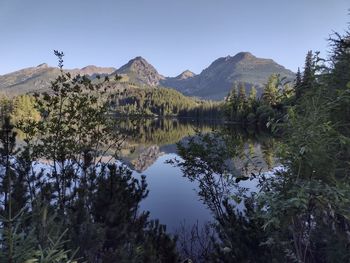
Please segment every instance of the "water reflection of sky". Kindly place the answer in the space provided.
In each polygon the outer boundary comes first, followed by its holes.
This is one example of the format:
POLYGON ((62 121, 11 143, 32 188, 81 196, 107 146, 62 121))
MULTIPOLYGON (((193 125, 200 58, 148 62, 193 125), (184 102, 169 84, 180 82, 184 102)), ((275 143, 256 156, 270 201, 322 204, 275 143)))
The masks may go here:
MULTIPOLYGON (((134 176, 139 178, 141 174, 145 175, 149 191, 149 196, 140 203, 140 211, 150 211, 150 219, 159 219, 162 224, 166 224, 169 232, 174 232, 183 224, 190 227, 198 222, 200 226, 212 220, 212 214, 199 198, 197 193, 198 189, 198 181, 191 182, 188 178, 184 177, 182 172, 179 167, 175 167, 165 162, 175 158, 179 159, 178 154, 170 153, 161 156, 147 169, 142 173, 134 173, 134 176)), ((238 186, 247 188, 254 192, 258 191, 257 185, 258 179, 241 181, 238 186)), ((236 207, 240 210, 243 208, 243 202, 236 207)), ((270 176, 274 173, 270 171, 265 175, 270 176)), ((274 171, 278 170, 283 168, 279 167, 275 167, 274 171)))
MULTIPOLYGON (((149 195, 141 202, 140 207, 141 211, 145 210, 150 212, 150 219, 159 219, 161 224, 166 224, 168 231, 173 233, 184 223, 186 227, 190 227, 198 222, 200 226, 209 221, 213 221, 212 214, 198 194, 199 190, 198 188, 199 182, 195 180, 191 182, 189 178, 183 176, 183 173, 179 167, 166 163, 166 161, 176 158, 178 159, 176 143, 180 141, 185 142, 187 137, 194 135, 197 129, 205 133, 211 133, 213 129, 221 129, 225 127, 216 125, 187 122, 183 123, 178 120, 165 120, 146 120, 136 126, 136 136, 129 136, 121 155, 122 162, 131 168, 134 172, 134 176, 139 178, 141 174, 146 175, 146 181, 148 185, 149 195)), ((273 141, 264 139, 233 126, 233 127, 224 132, 234 139, 237 138, 237 144, 231 145, 231 147, 237 147, 239 154, 229 162, 232 170, 239 174, 247 167, 247 175, 258 172, 266 172, 270 168, 275 165, 273 154, 273 141), (248 159, 250 160, 248 166, 245 165, 248 159)), ((245 187, 254 191, 257 185, 257 180, 248 180, 239 182, 241 187, 245 187)), ((124 127, 127 134, 131 134, 129 124, 125 122, 124 127)), ((242 209, 242 203, 236 207, 242 209)))
POLYGON ((183 177, 180 169, 164 162, 179 156, 175 154, 167 154, 158 158, 155 163, 142 173, 142 174, 146 175, 146 180, 148 184, 149 194, 147 198, 143 200, 140 206, 141 210, 149 210, 151 219, 159 219, 161 223, 166 224, 168 231, 173 232, 184 222, 190 226, 194 224, 198 221, 200 225, 212 219, 209 211, 201 201, 196 193, 197 187, 196 182, 190 182, 187 178, 183 177))

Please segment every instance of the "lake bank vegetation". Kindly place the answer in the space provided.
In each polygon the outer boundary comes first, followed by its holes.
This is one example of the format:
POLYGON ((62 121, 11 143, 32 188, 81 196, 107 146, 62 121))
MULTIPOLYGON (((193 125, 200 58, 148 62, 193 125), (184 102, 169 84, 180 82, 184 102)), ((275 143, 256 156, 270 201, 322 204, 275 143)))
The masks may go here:
MULTIPOLYGON (((214 136, 198 134, 190 140, 190 144, 179 144, 179 152, 183 160, 175 162, 191 180, 200 180, 202 199, 216 216, 216 229, 221 241, 213 247, 214 254, 207 255, 204 261, 227 262, 348 262, 350 258, 349 248, 350 242, 349 228, 350 224, 349 210, 350 194, 349 167, 350 153, 349 111, 350 107, 350 35, 348 31, 344 36, 336 34, 330 41, 333 48, 329 60, 319 59, 318 54, 308 53, 303 74, 298 73, 293 95, 289 97, 285 96, 279 101, 272 99, 278 97, 262 95, 262 103, 272 112, 268 122, 271 126, 271 130, 281 135, 282 139, 277 151, 283 168, 271 176, 256 172, 237 178, 222 163, 233 155, 237 149, 236 138, 218 134, 214 136), (248 193, 245 188, 234 184, 242 180, 258 181, 258 191, 248 193), (237 187, 235 196, 230 192, 224 191, 228 186, 237 187), (244 203, 244 211, 237 210, 238 205, 244 203), (219 201, 214 202, 212 196, 220 197, 219 201), (230 145, 229 150, 221 145, 230 145), (283 106, 278 105, 284 101, 283 106), (200 159, 200 163, 194 161, 200 159)), ((232 95, 233 99, 243 98, 242 91, 232 95)), ((239 112, 238 104, 233 104, 239 112)))
MULTIPOLYGON (((231 130, 221 130, 189 137, 186 142, 177 144, 181 160, 172 160, 173 165, 179 166, 189 180, 199 182, 199 197, 213 213, 215 220, 213 231, 205 231, 206 236, 198 236, 197 241, 206 244, 193 260, 197 262, 350 262, 350 256, 350 77, 350 31, 342 35, 335 34, 330 41, 332 49, 330 58, 326 61, 319 58, 318 54, 308 52, 303 73, 298 72, 295 83, 287 83, 277 75, 271 75, 261 98, 257 98, 253 88, 248 97, 240 84, 231 91, 223 104, 188 100, 178 93, 164 89, 126 91, 120 97, 111 97, 109 78, 95 82, 83 76, 73 76, 63 71, 63 53, 55 51, 62 74, 50 85, 50 92, 18 97, 11 101, 3 99, 1 105, 2 127, 0 133, 0 262, 179 262, 195 255, 178 250, 177 238, 166 232, 166 227, 156 220, 150 220, 148 211, 140 211, 139 204, 148 194, 146 178, 135 179, 128 167, 101 160, 106 151, 113 150, 115 159, 125 137, 110 114, 111 108, 122 114, 156 116, 216 116, 224 112, 227 120, 254 126, 266 126, 272 132, 282 138, 276 150, 283 168, 270 177, 258 170, 251 173, 234 174, 225 162, 242 152, 242 140, 231 130), (256 182, 258 186, 255 192, 249 192, 240 183, 249 180, 256 182), (20 133, 23 142, 19 147, 16 143, 16 132, 20 133), (43 168, 33 165, 44 159, 48 164, 43 168), (167 95, 173 98, 171 103, 166 99, 167 95), (243 210, 236 209, 243 204, 243 210)), ((155 140, 165 140, 162 134, 155 140)))

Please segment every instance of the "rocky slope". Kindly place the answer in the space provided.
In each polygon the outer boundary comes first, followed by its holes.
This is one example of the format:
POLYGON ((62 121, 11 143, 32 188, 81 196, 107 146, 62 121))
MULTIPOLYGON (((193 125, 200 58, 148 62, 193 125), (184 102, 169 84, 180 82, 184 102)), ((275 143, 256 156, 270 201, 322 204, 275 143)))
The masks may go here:
POLYGON ((185 92, 186 87, 191 87, 191 83, 193 79, 193 78, 197 75, 192 72, 188 70, 186 70, 179 75, 175 77, 168 77, 160 81, 160 83, 162 86, 171 87, 176 89, 183 93, 185 92))
POLYGON ((78 69, 69 70, 69 72, 75 75, 76 74, 93 76, 96 75, 109 75, 113 73, 116 69, 113 67, 98 67, 94 65, 91 65, 78 69))
POLYGON ((253 85, 257 88, 258 94, 262 94, 263 85, 267 82, 268 78, 271 74, 276 73, 290 80, 294 79, 294 73, 280 65, 271 59, 258 58, 248 52, 241 52, 233 56, 229 56, 220 58, 212 62, 210 66, 197 75, 188 70, 175 77, 165 77, 158 73, 156 69, 142 57, 137 57, 133 59, 116 71, 116 73, 126 76, 129 81, 134 83, 156 87, 161 86, 173 88, 189 96, 194 96, 206 99, 220 100, 224 98, 232 87, 234 83, 245 83, 248 92, 253 85))
POLYGON ((116 71, 117 74, 121 75, 125 75, 127 76, 129 81, 132 82, 136 82, 134 83, 141 84, 151 86, 157 86, 159 85, 161 80, 165 79, 164 76, 160 75, 154 67, 150 64, 143 58, 139 56, 131 60, 116 71))
MULTIPOLYGON (((3 75, 0 76, 0 92, 10 96, 34 91, 38 92, 46 90, 49 86, 51 81, 52 81, 60 74, 60 70, 56 67, 51 67, 44 63, 34 67, 27 68, 3 75)), ((99 74, 104 75, 108 75, 114 72, 115 68, 108 67, 110 68, 92 66, 88 66, 81 69, 66 70, 66 72, 70 72, 73 76, 78 74, 85 75, 93 76, 99 74)))
MULTIPOLYGON (((112 68, 97 67, 92 65, 79 69, 67 70, 74 75, 79 74, 93 76, 97 74, 102 75, 113 75, 118 74, 123 76, 122 82, 153 87, 161 86, 173 88, 181 92, 186 95, 208 99, 219 100, 224 98, 232 87, 234 83, 245 83, 248 92, 253 84, 257 89, 260 95, 264 85, 271 74, 276 73, 290 80, 294 79, 294 73, 280 65, 271 59, 258 58, 248 52, 241 52, 233 56, 229 56, 220 58, 211 63, 210 66, 197 75, 188 70, 175 77, 165 77, 159 73, 155 68, 142 57, 136 57, 118 69, 112 68)), ((39 66, 25 69, 1 76, 0 77, 0 92, 8 94, 17 94, 35 91, 40 91, 46 89, 50 83, 59 73, 59 69, 54 67, 49 67, 46 63, 39 66)))
POLYGON ((194 75, 183 80, 175 81, 171 79, 166 79, 161 83, 165 86, 172 87, 187 95, 210 99, 223 99, 232 87, 235 82, 239 83, 241 82, 245 83, 248 90, 254 85, 260 93, 269 76, 274 73, 280 74, 282 77, 286 77, 290 80, 294 80, 294 73, 270 59, 257 58, 248 52, 241 52, 232 57, 232 56, 223 57, 216 60, 207 68, 202 71, 199 75, 194 75))

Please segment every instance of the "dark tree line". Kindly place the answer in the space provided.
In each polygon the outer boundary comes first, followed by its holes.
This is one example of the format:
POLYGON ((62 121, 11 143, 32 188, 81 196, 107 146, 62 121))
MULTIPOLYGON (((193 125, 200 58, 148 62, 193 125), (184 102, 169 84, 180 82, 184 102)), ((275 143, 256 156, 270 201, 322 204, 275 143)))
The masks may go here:
POLYGON ((220 107, 219 103, 208 101, 200 100, 184 96, 180 93, 172 89, 162 88, 140 88, 132 88, 126 89, 112 93, 109 100, 111 110, 120 116, 137 117, 135 116, 144 117, 188 117, 206 119, 216 119, 220 117, 220 107))
POLYGON ((265 85, 261 96, 258 96, 255 87, 252 87, 248 96, 246 94, 245 83, 235 83, 231 91, 225 99, 224 106, 224 113, 225 119, 234 122, 249 126, 256 126, 262 128, 266 128, 266 125, 270 120, 281 117, 285 112, 285 106, 289 105, 291 98, 293 95, 294 91, 289 82, 282 78, 278 74, 274 74, 269 77, 268 81, 265 85))

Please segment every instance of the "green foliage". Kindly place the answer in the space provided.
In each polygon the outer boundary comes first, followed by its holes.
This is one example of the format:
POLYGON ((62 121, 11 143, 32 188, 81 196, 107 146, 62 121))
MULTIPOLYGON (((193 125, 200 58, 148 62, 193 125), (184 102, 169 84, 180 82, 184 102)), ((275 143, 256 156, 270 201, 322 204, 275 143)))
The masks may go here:
POLYGON ((213 262, 274 262, 273 251, 269 250, 262 244, 268 237, 266 232, 261 231, 264 221, 256 217, 253 199, 249 198, 245 200, 245 210, 242 212, 238 212, 235 206, 230 204, 226 199, 223 203, 225 210, 224 214, 218 219, 218 223, 215 227, 216 231, 221 242, 214 243, 214 249, 210 257, 213 262))
MULTIPOLYGON (((265 229, 271 237, 271 245, 279 247, 286 252, 286 258, 300 262, 348 262, 350 257, 347 247, 350 243, 348 234, 343 231, 349 227, 350 221, 348 206, 350 202, 350 187, 348 179, 349 163, 345 160, 349 158, 349 133, 342 127, 348 127, 349 122, 346 103, 347 99, 346 85, 334 89, 334 82, 339 76, 336 72, 337 64, 325 71, 321 70, 324 66, 319 64, 319 58, 308 51, 305 65, 305 69, 302 80, 298 80, 296 87, 295 105, 289 108, 283 128, 284 145, 279 154, 286 170, 263 182, 262 186, 264 190, 258 201, 263 209, 261 215, 265 222, 265 229)), ((342 79, 349 73, 343 72, 342 79)), ((336 52, 333 56, 337 58, 336 52)), ((349 65, 350 60, 346 60, 349 65)))
POLYGON ((108 79, 98 81, 93 83, 88 79, 79 75, 73 78, 62 70, 63 64, 63 53, 55 51, 62 74, 51 84, 49 93, 38 94, 33 97, 25 96, 16 98, 13 112, 16 126, 24 135, 24 145, 17 150, 13 128, 8 116, 4 120, 4 125, 0 133, 1 151, 1 165, 6 169, 1 173, 0 188, 0 200, 4 200, 0 209, 0 254, 9 262, 76 262, 71 258, 80 257, 79 262, 115 262, 120 260, 124 262, 176 262, 178 257, 175 248, 175 240, 165 232, 165 227, 158 223, 151 223, 148 219, 148 213, 139 211, 139 204, 147 195, 145 179, 138 180, 133 177, 130 170, 102 159, 107 157, 111 161, 124 139, 115 129, 115 123, 111 118, 106 90, 110 88, 108 79), (33 106, 41 118, 33 118, 25 114, 25 110, 32 110, 33 106), (45 163, 45 168, 39 172, 31 168, 34 162, 45 163))
POLYGON ((257 93, 254 87, 251 88, 248 99, 245 94, 245 85, 241 83, 238 91, 237 85, 235 85, 227 97, 223 107, 224 109, 226 119, 230 121, 236 122, 253 127, 257 126, 258 127, 264 129, 268 128, 268 122, 274 118, 281 118, 285 112, 285 107, 290 99, 293 95, 293 89, 283 77, 282 80, 278 74, 272 74, 264 88, 264 90, 261 98, 257 98, 257 93))
POLYGON ((33 263, 31 262, 50 263, 54 262, 61 263, 74 263, 78 261, 74 259, 75 257, 76 251, 72 251, 65 248, 67 241, 63 240, 67 237, 67 229, 61 233, 57 234, 53 237, 51 232, 42 237, 43 239, 38 239, 37 231, 41 231, 41 228, 45 228, 45 224, 50 221, 53 221, 53 218, 49 218, 47 221, 43 217, 41 222, 43 225, 38 225, 34 224, 30 227, 26 226, 29 215, 22 210, 12 219, 1 218, 1 222, 5 225, 0 229, 1 241, 2 245, 0 256, 0 262, 3 263, 7 262, 20 263, 33 263))
POLYGON ((198 100, 187 97, 172 89, 162 88, 129 88, 121 92, 119 91, 112 93, 109 100, 110 106, 118 115, 125 116, 159 116, 161 117, 170 116, 201 118, 214 119, 220 117, 220 104, 215 102, 198 100))
MULTIPOLYGON (((74 78, 63 72, 63 53, 55 51, 62 74, 52 84, 50 93, 38 95, 34 99, 20 96, 14 104, 4 101, 1 108, 3 125, 0 134, 0 158, 2 168, 0 184, 0 262, 72 262, 76 256, 89 262, 177 262, 176 239, 166 234, 166 228, 157 221, 149 221, 147 212, 139 212, 139 204, 148 194, 145 178, 137 181, 126 167, 102 162, 102 158, 110 149, 117 150, 123 138, 115 132, 109 113, 111 108, 121 114, 159 116, 201 116, 209 113, 216 117, 219 105, 188 99, 167 89, 135 89, 115 94, 108 98, 109 78, 92 83, 88 78, 79 76, 74 78), (25 134, 25 147, 16 149, 14 128, 8 115, 11 111, 15 126, 25 134), (39 172, 31 171, 32 161, 47 160, 49 169, 39 172)), ((298 72, 294 90, 277 75, 271 75, 260 100, 253 88, 247 97, 244 84, 236 85, 227 97, 223 106, 227 120, 253 125, 268 126, 283 138, 279 151, 279 160, 284 168, 269 177, 254 167, 253 139, 246 145, 241 136, 230 129, 191 136, 177 146, 182 159, 173 161, 184 173, 189 180, 198 182, 200 198, 214 215, 216 235, 211 241, 212 252, 205 254, 213 262, 349 262, 350 196, 350 105, 350 34, 332 39, 331 67, 322 65, 317 53, 308 52, 303 74, 298 72), (250 193, 239 184, 248 180, 258 183, 257 191, 250 193), (231 159, 244 156, 244 164, 239 172, 231 159)), ((274 165, 275 140, 271 139, 261 144, 261 149, 269 169, 274 165)), ((156 139, 164 141, 160 134, 156 139)))
POLYGON ((35 99, 33 96, 27 95, 22 95, 14 98, 12 102, 13 104, 13 109, 10 115, 11 115, 11 120, 15 125, 20 122, 39 121, 40 117, 40 113, 36 110, 35 105, 35 99))
POLYGON ((18 151, 15 147, 16 145, 16 133, 13 131, 14 127, 10 123, 10 118, 6 117, 0 133, 0 138, 1 146, 0 150, 1 156, 1 164, 4 169, 0 179, 0 191, 2 203, 0 207, 0 262, 74 262, 68 260, 68 252, 63 247, 61 241, 63 235, 56 241, 52 241, 47 235, 42 238, 52 243, 52 246, 48 247, 38 240, 36 233, 37 229, 45 229, 45 224, 40 224, 40 228, 36 228, 34 223, 29 228, 27 224, 31 219, 27 207, 28 196, 27 187, 25 183, 26 173, 23 164, 26 162, 21 158, 25 155, 21 154, 17 155, 18 151), (13 163, 12 157, 18 155, 18 161, 13 163))
MULTIPOLYGON (((208 135, 190 139, 186 147, 180 145, 179 152, 184 160, 177 163, 192 180, 199 180, 201 189, 206 195, 200 192, 200 196, 209 203, 217 199, 216 207, 221 207, 220 213, 214 213, 217 217, 216 228, 220 242, 214 243, 216 248, 213 253, 213 262, 303 262, 307 263, 326 262, 349 262, 350 194, 349 176, 350 172, 350 121, 349 117, 350 93, 350 80, 349 33, 332 40, 334 47, 330 60, 333 64, 327 68, 318 56, 308 52, 306 59, 304 72, 297 75, 294 94, 290 87, 282 84, 277 76, 272 76, 266 86, 261 103, 254 111, 242 111, 245 100, 243 95, 233 89, 226 101, 226 113, 232 118, 252 121, 256 119, 261 123, 270 123, 273 132, 277 130, 283 139, 279 151, 279 160, 284 168, 270 176, 259 173, 253 173, 249 176, 239 176, 235 181, 239 183, 243 180, 258 180, 259 186, 258 191, 249 195, 244 194, 244 187, 236 192, 228 191, 231 196, 223 199, 220 186, 229 184, 232 180, 227 171, 225 149, 220 149, 220 140, 215 141, 208 135), (243 214, 234 208, 244 199, 246 209, 243 214), (257 259, 250 253, 251 249, 257 253, 257 259), (225 181, 218 186, 216 178, 225 181)), ((261 147, 269 166, 273 165, 272 145, 262 143, 261 147)), ((238 140, 233 140, 235 147, 238 140)))
POLYGON ((267 105, 262 105, 258 107, 256 111, 257 120, 259 125, 262 126, 267 124, 269 120, 270 120, 275 117, 275 112, 271 106, 267 105))
MULTIPOLYGON (((153 223, 148 220, 148 213, 140 213, 138 209, 140 201, 148 195, 147 185, 143 176, 140 181, 132 177, 131 171, 124 167, 118 167, 112 164, 103 169, 96 181, 97 186, 96 191, 90 197, 92 201, 90 213, 88 208, 82 209, 84 200, 82 195, 78 198, 73 206, 73 210, 79 211, 79 213, 72 213, 71 217, 72 241, 72 245, 79 245, 79 256, 88 260, 88 262, 95 262, 96 258, 100 258, 104 262, 114 262, 117 260, 124 262, 164 262, 162 258, 168 258, 170 262, 175 262, 177 258, 175 250, 175 241, 165 233, 165 226, 153 223), (86 214, 90 214, 87 218, 86 214)), ((83 188, 78 191, 84 191, 83 188)))
POLYGON ((274 74, 270 76, 266 85, 265 86, 262 98, 264 103, 268 105, 273 106, 277 105, 277 103, 279 103, 278 89, 279 83, 279 76, 274 74))
POLYGON ((248 98, 246 97, 245 90, 245 84, 240 82, 239 87, 236 83, 233 88, 230 92, 228 96, 226 97, 226 101, 224 106, 226 118, 230 120, 236 122, 245 122, 245 119, 252 109, 256 107, 257 104, 256 101, 257 100, 255 88, 252 88, 248 98))
POLYGON ((0 100, 0 118, 2 125, 4 122, 5 118, 9 116, 12 111, 13 107, 13 105, 12 100, 5 96, 1 95, 0 100))

